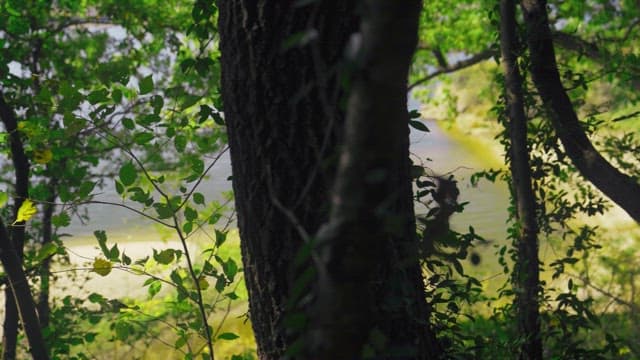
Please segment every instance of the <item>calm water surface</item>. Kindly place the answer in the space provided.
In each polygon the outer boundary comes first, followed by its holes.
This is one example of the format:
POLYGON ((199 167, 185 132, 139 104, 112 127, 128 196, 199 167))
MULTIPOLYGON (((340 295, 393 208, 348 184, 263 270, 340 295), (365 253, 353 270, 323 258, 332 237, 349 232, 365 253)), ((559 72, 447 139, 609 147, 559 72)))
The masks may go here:
MULTIPOLYGON (((480 151, 450 137, 433 121, 425 120, 431 132, 426 133, 413 130, 410 137, 414 162, 426 165, 431 173, 438 175, 452 174, 457 178, 460 191, 460 201, 469 202, 464 213, 455 215, 451 222, 458 231, 466 230, 470 224, 477 232, 488 239, 500 242, 505 236, 506 205, 509 201, 505 184, 493 184, 482 180, 477 187, 470 186, 469 178, 473 173, 487 168, 486 158, 495 156, 489 151, 480 151)), ((95 205, 87 207, 91 219, 89 223, 83 224, 76 220, 64 231, 76 235, 90 235, 95 230, 105 230, 109 232, 124 232, 148 227, 152 222, 123 208, 106 205, 95 205)), ((218 198, 221 191, 231 190, 231 183, 227 179, 231 173, 230 158, 226 152, 211 170, 207 179, 200 186, 198 191, 204 193, 207 199, 218 198)), ((95 198, 103 201, 122 202, 111 185, 95 198)))

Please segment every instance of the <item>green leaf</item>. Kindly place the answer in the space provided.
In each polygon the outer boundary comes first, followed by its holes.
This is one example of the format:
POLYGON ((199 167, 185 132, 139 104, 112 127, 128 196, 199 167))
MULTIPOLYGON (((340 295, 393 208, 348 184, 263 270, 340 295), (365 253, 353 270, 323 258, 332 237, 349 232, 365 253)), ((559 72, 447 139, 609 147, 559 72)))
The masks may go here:
POLYGON ((133 139, 136 144, 140 145, 144 145, 150 142, 154 138, 154 134, 149 132, 140 132, 135 134, 133 139))
POLYGON ((152 75, 149 75, 145 77, 140 81, 139 86, 140 94, 143 95, 149 93, 153 90, 154 86, 152 75))
POLYGON ((126 118, 122 119, 122 126, 129 130, 133 130, 135 128, 135 124, 133 120, 129 118, 126 118))
POLYGON ((206 76, 209 71, 210 68, 215 64, 213 60, 210 58, 200 58, 196 60, 196 62, 195 66, 197 73, 201 76, 206 76))
POLYGON ((158 214, 158 218, 161 219, 165 219, 170 218, 174 215, 174 211, 171 208, 171 207, 166 204, 158 203, 154 203, 153 206, 158 214))
POLYGON ((187 342, 186 338, 183 336, 181 336, 175 341, 174 346, 175 349, 179 349, 184 346, 187 342))
POLYGON ((109 260, 114 261, 119 261, 119 257, 120 253, 117 243, 116 245, 115 243, 109 251, 109 257, 108 255, 109 260))
POLYGON ((64 111, 75 111, 83 99, 83 95, 78 92, 74 86, 67 81, 63 81, 60 87, 60 92, 63 96, 63 99, 59 103, 59 107, 64 111))
POLYGON ((225 295, 225 296, 232 300, 236 300, 240 298, 235 292, 231 292, 226 294, 225 295))
POLYGON ((191 162, 191 166, 192 174, 185 178, 185 180, 189 182, 197 180, 203 173, 205 168, 204 162, 200 159, 195 157, 193 157, 188 160, 191 162))
POLYGON ((97 333, 92 332, 88 332, 84 334, 83 339, 84 337, 84 342, 89 343, 95 342, 94 341, 97 335, 97 333))
POLYGON ((143 191, 142 188, 138 187, 134 187, 129 189, 129 192, 133 194, 130 197, 131 200, 140 203, 145 204, 150 201, 149 200, 153 201, 153 199, 151 199, 150 193, 143 191))
POLYGON ((89 295, 88 300, 92 303, 97 303, 95 304, 103 303, 107 300, 100 294, 96 293, 93 293, 89 295))
POLYGON ((95 258, 92 268, 92 272, 93 271, 102 276, 106 276, 111 272, 112 268, 112 264, 110 261, 100 258, 95 258))
POLYGON ((123 94, 121 90, 119 89, 114 89, 112 92, 111 96, 113 101, 117 104, 120 103, 123 97, 123 94))
POLYGON ((0 192, 0 207, 3 207, 8 201, 8 196, 7 192, 1 191, 0 192))
POLYGON ((161 97, 163 96, 156 95, 152 97, 151 104, 154 110, 154 114, 156 115, 160 114, 161 111, 163 106, 164 106, 164 99, 161 97))
POLYGON ((426 132, 430 132, 430 131, 426 125, 421 121, 417 120, 409 120, 409 125, 414 128, 421 131, 426 132))
POLYGON ((126 265, 130 265, 132 262, 131 258, 129 257, 123 252, 122 254, 122 258, 121 260, 122 264, 126 265))
POLYGON ((415 109, 414 109, 409 112, 409 118, 412 119, 416 119, 421 117, 421 115, 419 111, 415 109))
POLYGON ((215 289, 220 293, 224 290, 227 284, 226 280, 224 276, 221 275, 217 277, 217 280, 215 285, 215 289))
POLYGON ((46 104, 51 104, 52 102, 52 97, 51 90, 47 87, 43 87, 40 91, 36 96, 35 98, 38 102, 46 104))
POLYGON ((117 193, 121 195, 123 194, 125 190, 124 186, 120 181, 116 180, 115 181, 115 186, 117 193))
POLYGON ((44 164, 42 165, 49 163, 53 158, 53 153, 50 149, 44 148, 46 149, 42 149, 34 150, 34 161, 39 164, 44 164))
POLYGON ((220 220, 221 216, 221 214, 217 212, 214 212, 210 217, 207 224, 214 225, 220 220))
POLYGON ((224 120, 219 112, 214 112, 211 114, 213 118, 215 123, 222 126, 226 125, 224 120))
POLYGON ((197 192, 193 194, 193 199, 194 203, 201 205, 204 205, 205 201, 205 199, 204 195, 198 192, 197 192))
POLYGON ((103 88, 101 89, 95 90, 89 93, 88 97, 87 95, 87 100, 88 100, 90 104, 94 105, 98 103, 107 102, 109 99, 109 93, 107 89, 103 88))
POLYGON ((81 198, 86 198, 93 190, 96 184, 95 182, 91 181, 84 181, 78 189, 77 193, 77 197, 83 199, 81 198))
POLYGON ((137 171, 133 163, 129 162, 124 165, 121 168, 119 172, 119 176, 121 183, 125 186, 129 186, 133 184, 137 178, 137 171))
POLYGON ((159 115, 155 114, 144 114, 146 115, 139 116, 137 119, 138 123, 144 126, 149 126, 155 123, 159 123, 162 119, 159 115))
POLYGON ((117 321, 115 325, 115 330, 116 338, 121 341, 125 341, 129 335, 130 331, 130 325, 127 323, 123 321, 117 321))
POLYGON ((187 233, 185 234, 189 234, 192 232, 193 228, 193 222, 189 221, 190 222, 185 222, 182 227, 183 232, 187 233))
POLYGON ((148 290, 149 296, 152 298, 157 294, 159 293, 162 287, 162 283, 159 281, 154 279, 150 284, 148 290))
POLYGON ((58 251, 58 246, 54 243, 47 243, 42 246, 42 247, 38 253, 34 260, 39 263, 40 262, 49 257, 57 253, 58 251))
POLYGON ((179 285, 180 288, 183 282, 182 278, 176 270, 173 270, 170 275, 171 280, 175 283, 173 284, 179 285))
POLYGON ((196 61, 194 59, 190 58, 182 61, 180 64, 181 71, 185 73, 191 68, 195 65, 196 61))
POLYGON ((101 320, 103 316, 103 314, 99 313, 89 313, 87 317, 90 324, 94 325, 98 324, 101 320))
POLYGON ((199 116, 198 123, 202 123, 208 119, 210 115, 214 113, 213 109, 207 105, 202 104, 204 105, 200 105, 199 116))
POLYGON ((106 244, 107 238, 106 232, 102 230, 96 230, 98 231, 94 231, 94 235, 96 238, 98 242, 98 244, 102 252, 105 257, 109 257, 111 251, 107 248, 106 244))
POLYGON ((195 210, 187 206, 184 211, 185 219, 188 221, 192 221, 196 220, 198 216, 198 212, 195 210))
POLYGON ((199 286, 201 290, 207 290, 209 287, 210 286, 209 283, 204 276, 200 276, 198 279, 198 286, 199 286))
POLYGON ((220 334, 218 337, 218 339, 225 340, 233 340, 239 338, 239 337, 237 334, 229 332, 227 332, 220 334))
POLYGON ((175 258, 175 251, 172 249, 166 249, 159 252, 158 253, 155 249, 154 252, 153 257, 155 261, 156 261, 160 264, 166 265, 172 262, 175 258))
POLYGON ((229 258, 227 261, 222 264, 223 270, 226 276, 231 280, 234 278, 238 271, 238 269, 237 265, 233 259, 229 258))
MULTIPOLYGON (((15 36, 25 34, 29 31, 30 26, 29 25, 28 18, 20 16, 9 16, 7 20, 3 20, 6 21, 7 31, 15 36)), ((3 14, 3 18, 6 16, 3 14)))
POLYGON ((216 247, 218 247, 222 245, 226 240, 227 234, 227 232, 223 232, 217 229, 215 229, 215 241, 216 247))
POLYGON ((179 134, 180 135, 176 135, 174 139, 174 144, 177 151, 183 153, 186 147, 187 141, 187 140, 186 136, 179 134))
POLYGON ((183 98, 180 107, 181 110, 185 110, 194 105, 202 98, 199 96, 190 94, 186 94, 183 98))
POLYGON ((56 227, 65 227, 69 225, 71 220, 69 215, 64 211, 60 212, 62 213, 52 216, 52 224, 56 227))

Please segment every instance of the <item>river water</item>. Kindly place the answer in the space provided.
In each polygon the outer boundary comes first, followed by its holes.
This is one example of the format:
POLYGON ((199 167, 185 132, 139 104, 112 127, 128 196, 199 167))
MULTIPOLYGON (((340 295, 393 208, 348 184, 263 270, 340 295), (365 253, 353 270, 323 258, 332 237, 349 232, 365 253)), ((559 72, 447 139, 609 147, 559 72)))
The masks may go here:
MULTIPOLYGON (((463 213, 454 215, 452 223, 455 230, 464 231, 471 225, 482 236, 490 240, 501 241, 505 236, 506 207, 508 203, 507 189, 503 184, 494 184, 483 180, 475 187, 471 186, 469 179, 474 172, 486 169, 489 163, 486 159, 496 157, 489 148, 485 150, 471 147, 458 137, 454 139, 445 132, 435 121, 424 120, 431 132, 427 133, 412 129, 410 137, 412 157, 415 163, 421 163, 427 167, 427 172, 436 175, 446 175, 453 174, 457 180, 460 193, 459 201, 469 203, 463 213)), ((84 224, 76 219, 64 231, 77 236, 91 235, 96 230, 105 230, 109 232, 130 232, 148 227, 152 222, 139 216, 124 208, 111 205, 95 205, 87 207, 91 220, 84 224)), ((220 192, 231 190, 231 182, 227 179, 231 173, 230 158, 226 152, 211 169, 208 177, 198 188, 208 199, 219 198, 220 192)), ((107 201, 118 203, 122 201, 111 186, 107 186, 100 195, 96 196, 96 200, 107 201)))
POLYGON ((506 185, 500 182, 492 183, 485 180, 480 181, 476 186, 472 186, 470 182, 471 175, 479 171, 486 170, 495 162, 495 155, 492 149, 484 149, 473 146, 466 142, 464 137, 451 137, 441 128, 437 122, 426 120, 425 122, 430 129, 430 133, 423 133, 413 130, 410 137, 411 145, 411 152, 420 159, 424 161, 424 165, 436 175, 446 175, 453 174, 458 182, 460 193, 459 202, 468 202, 463 213, 453 215, 452 222, 453 228, 458 231, 465 231, 472 225, 478 234, 493 242, 502 243, 506 236, 506 229, 505 222, 507 218, 508 192, 506 185))

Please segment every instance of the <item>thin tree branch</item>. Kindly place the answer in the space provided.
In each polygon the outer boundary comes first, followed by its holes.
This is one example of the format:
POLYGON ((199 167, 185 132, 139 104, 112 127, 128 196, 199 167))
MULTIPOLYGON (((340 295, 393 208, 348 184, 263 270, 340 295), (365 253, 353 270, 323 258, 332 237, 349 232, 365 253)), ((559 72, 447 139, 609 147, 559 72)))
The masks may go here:
MULTIPOLYGON (((434 71, 426 76, 415 81, 409 85, 408 90, 410 90, 441 75, 455 72, 472 66, 495 57, 499 55, 499 51, 491 48, 486 49, 465 59, 452 64, 447 64, 443 55, 439 49, 425 48, 421 48, 421 50, 428 50, 432 52, 438 61, 438 68, 434 71)), ((553 34, 553 41, 559 46, 565 49, 583 54, 590 58, 599 62, 606 61, 606 57, 603 51, 596 43, 585 40, 578 36, 564 32, 556 31, 553 34)), ((628 29, 624 37, 617 40, 624 41, 630 36, 632 28, 640 24, 640 19, 633 22, 632 26, 628 29)))
POLYGON ((525 102, 523 89, 524 81, 518 66, 519 42, 516 19, 516 3, 512 0, 500 0, 500 43, 505 84, 505 94, 508 120, 507 127, 510 143, 510 165, 512 189, 516 209, 515 213, 518 224, 518 232, 516 241, 517 257, 512 277, 515 297, 517 327, 521 340, 519 358, 525 360, 542 360, 542 339, 540 331, 539 301, 540 273, 538 253, 538 236, 539 228, 536 218, 537 200, 533 190, 527 134, 527 117, 525 113, 525 102))
POLYGON ((426 76, 413 82, 413 83, 408 86, 407 90, 409 91, 418 86, 434 78, 444 74, 455 72, 474 65, 497 56, 498 56, 499 52, 493 49, 485 49, 479 53, 475 54, 468 58, 464 60, 459 61, 446 67, 438 69, 426 76))

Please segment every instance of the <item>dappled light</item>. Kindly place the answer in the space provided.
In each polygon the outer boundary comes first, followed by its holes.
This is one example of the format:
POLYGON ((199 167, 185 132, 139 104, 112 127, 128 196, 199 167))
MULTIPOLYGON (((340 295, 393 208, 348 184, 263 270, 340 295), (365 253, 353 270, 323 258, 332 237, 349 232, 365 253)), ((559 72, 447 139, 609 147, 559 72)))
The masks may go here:
POLYGON ((636 294, 640 281, 640 107, 640 8, 637 1, 529 0, 472 1, 306 0, 291 1, 243 0, 102 0, 28 1, 0 0, 0 308, 2 360, 23 359, 261 359, 640 359, 640 300, 636 294))

